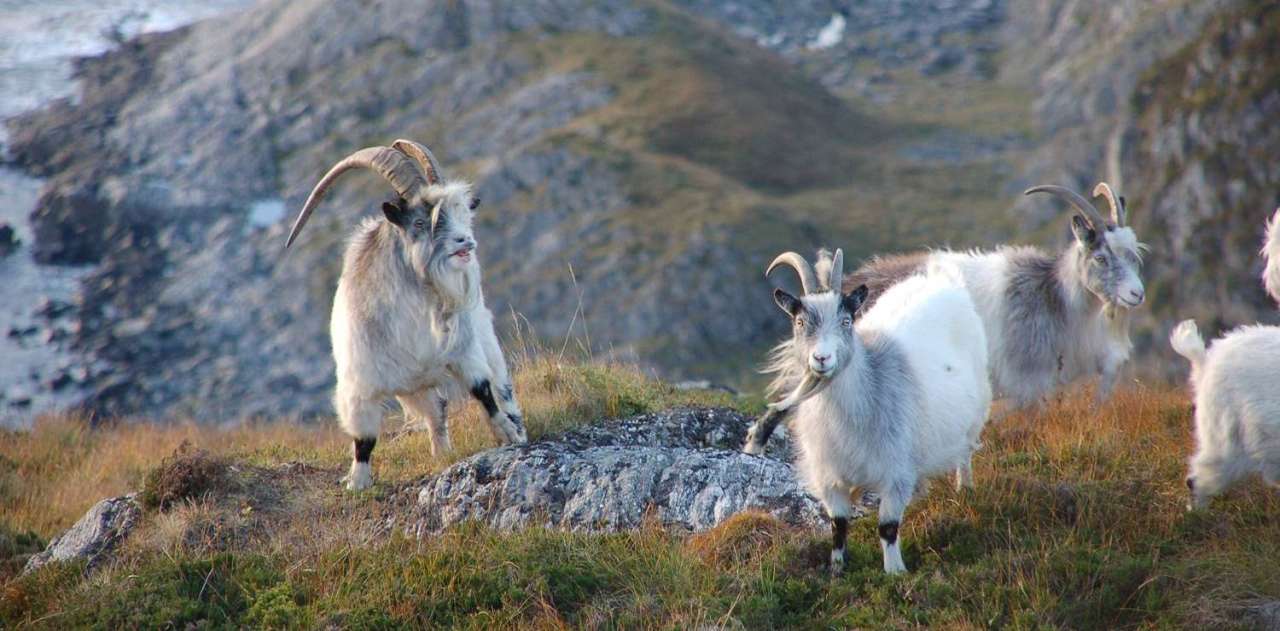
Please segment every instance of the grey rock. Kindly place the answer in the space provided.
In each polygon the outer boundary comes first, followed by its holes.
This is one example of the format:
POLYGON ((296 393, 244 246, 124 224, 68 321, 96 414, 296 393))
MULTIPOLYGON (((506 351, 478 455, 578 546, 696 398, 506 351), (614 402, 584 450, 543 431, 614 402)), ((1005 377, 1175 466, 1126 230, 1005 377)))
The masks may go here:
POLYGON ((491 450, 463 461, 404 491, 416 507, 401 526, 407 532, 418 537, 464 521, 476 520, 504 531, 534 525, 578 531, 610 531, 634 528, 651 519, 664 526, 689 531, 703 531, 746 509, 763 510, 790 524, 817 528, 825 522, 822 506, 802 489, 791 466, 776 456, 787 449, 785 437, 767 457, 749 456, 738 451, 751 420, 736 412, 722 409, 680 409, 582 428, 552 440, 491 450))
POLYGON ((1272 601, 1247 608, 1245 613, 1250 622, 1256 624, 1256 629, 1272 631, 1280 630, 1280 601, 1272 601))
POLYGON ((33 571, 52 561, 85 560, 89 569, 102 562, 137 525, 141 511, 134 494, 106 499, 96 504, 68 530, 54 539, 45 550, 31 557, 24 568, 24 573, 33 571))

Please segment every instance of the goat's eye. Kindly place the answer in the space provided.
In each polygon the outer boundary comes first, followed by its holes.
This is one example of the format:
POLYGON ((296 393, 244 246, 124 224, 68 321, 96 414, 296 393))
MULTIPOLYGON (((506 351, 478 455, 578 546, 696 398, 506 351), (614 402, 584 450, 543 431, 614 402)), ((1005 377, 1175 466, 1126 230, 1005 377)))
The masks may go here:
POLYGON ((852 318, 848 316, 844 316, 841 320, 841 325, 846 328, 851 328, 853 324, 852 318))
POLYGON ((480 204, 480 200, 477 196, 471 200, 470 205, 470 210, 474 210, 478 208, 480 204))
POLYGON ((802 328, 805 326, 803 318, 799 317, 794 319, 794 326, 798 329, 802 328))
POLYGON ((1098 253, 1094 255, 1093 259, 1096 263, 1100 264, 1104 264, 1108 261, 1105 255, 1101 253, 1098 253))
POLYGON ((414 227, 420 230, 426 227, 425 220, 419 219, 414 221, 414 227))

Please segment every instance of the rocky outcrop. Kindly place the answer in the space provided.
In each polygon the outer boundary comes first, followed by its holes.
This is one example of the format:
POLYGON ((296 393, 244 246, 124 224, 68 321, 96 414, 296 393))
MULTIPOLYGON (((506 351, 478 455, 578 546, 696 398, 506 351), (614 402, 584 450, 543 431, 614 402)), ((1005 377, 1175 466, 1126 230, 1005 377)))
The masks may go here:
MULTIPOLYGON (((419 537, 471 520, 502 530, 539 526, 577 531, 626 530, 653 523, 682 532, 705 530, 744 510, 761 510, 798 527, 821 527, 825 522, 822 506, 804 490, 788 461, 792 449, 784 427, 780 427, 762 457, 739 452, 751 419, 729 409, 685 408, 641 415, 587 426, 531 444, 493 449, 462 460, 442 472, 395 489, 376 512, 373 532, 384 534, 394 529, 419 537)), ((142 509, 135 494, 100 501, 44 551, 29 559, 25 572, 50 562, 84 559, 90 568, 102 562, 141 523, 142 509)), ((276 468, 232 467, 253 482, 201 487, 202 497, 231 506, 234 513, 263 498, 302 497, 301 487, 333 488, 334 472, 288 463, 276 468), (259 500, 240 494, 241 487, 250 488, 259 500)), ((254 527, 270 531, 275 520, 296 518, 294 514, 276 507, 260 506, 254 513, 263 517, 254 527)), ((874 495, 863 496, 862 507, 874 507, 874 495)), ((211 473, 197 475, 195 481, 210 484, 211 473)), ((233 528, 218 536, 236 537, 233 528)))
POLYGON ((647 520, 684 531, 703 531, 746 509, 762 510, 796 526, 817 527, 826 522, 821 505, 804 491, 790 465, 776 457, 789 449, 785 436, 771 442, 768 457, 749 456, 738 451, 751 419, 726 409, 684 409, 639 416, 573 431, 551 441, 491 450, 454 465, 441 473, 401 492, 414 496, 405 530, 418 536, 473 519, 505 531, 533 525, 581 531, 622 530, 638 527, 647 520))
POLYGON ((105 499, 96 504, 68 530, 53 540, 45 550, 31 557, 23 572, 30 572, 50 562, 57 561, 83 560, 90 569, 104 560, 132 531, 139 521, 141 508, 135 499, 135 494, 105 499))

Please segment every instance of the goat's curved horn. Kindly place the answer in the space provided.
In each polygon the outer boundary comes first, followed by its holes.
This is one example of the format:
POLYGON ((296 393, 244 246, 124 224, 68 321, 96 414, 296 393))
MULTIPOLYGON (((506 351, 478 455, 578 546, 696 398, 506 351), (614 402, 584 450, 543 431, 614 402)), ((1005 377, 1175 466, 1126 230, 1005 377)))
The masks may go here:
POLYGON ((1104 182, 1099 182, 1093 190, 1093 197, 1105 197, 1110 207, 1112 222, 1118 226, 1125 226, 1126 218, 1126 210, 1123 204, 1114 193, 1109 185, 1104 182))
POLYGON ((843 281, 843 254, 842 249, 837 248, 834 254, 828 281, 827 287, 838 294, 841 292, 843 281))
POLYGON ((367 168, 373 170, 387 180, 400 197, 411 200, 420 188, 426 184, 419 169, 402 153, 386 147, 369 147, 354 152, 333 166, 321 179, 313 189, 294 223, 286 243, 286 249, 292 244, 331 185, 343 174, 349 170, 359 168, 367 168))
POLYGON ((777 256, 770 264, 765 273, 767 278, 779 265, 789 265, 796 271, 800 279, 804 294, 809 294, 820 289, 820 285, 812 268, 802 256, 794 252, 786 252, 777 256))
POLYGON ((1061 186, 1053 185, 1038 185, 1025 190, 1023 195, 1030 195, 1037 192, 1044 192, 1056 195, 1064 199, 1077 209, 1083 213, 1096 230, 1101 230, 1111 227, 1108 223, 1092 204, 1076 192, 1061 186))
POLYGON ((442 178, 442 172, 436 159, 429 149, 420 143, 405 139, 398 139, 391 144, 391 147, 414 159, 421 169, 430 184, 439 184, 442 178))

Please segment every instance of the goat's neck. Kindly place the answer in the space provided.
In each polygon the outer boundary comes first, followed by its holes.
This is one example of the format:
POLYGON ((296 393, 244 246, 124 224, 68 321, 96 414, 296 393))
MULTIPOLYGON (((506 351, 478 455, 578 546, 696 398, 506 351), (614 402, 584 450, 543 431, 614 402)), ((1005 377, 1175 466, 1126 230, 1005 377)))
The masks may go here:
POLYGON ((1060 298, 1068 312, 1079 312, 1083 310, 1093 310, 1100 311, 1106 304, 1090 291, 1085 284, 1086 268, 1089 254, 1080 242, 1075 242, 1058 257, 1054 275, 1060 298))
POLYGON ((871 391, 873 385, 871 372, 874 368, 871 363, 867 347, 856 336, 848 364, 838 371, 827 388, 822 391, 821 395, 834 398, 839 405, 855 416, 860 416, 866 412, 866 407, 874 395, 871 391))

